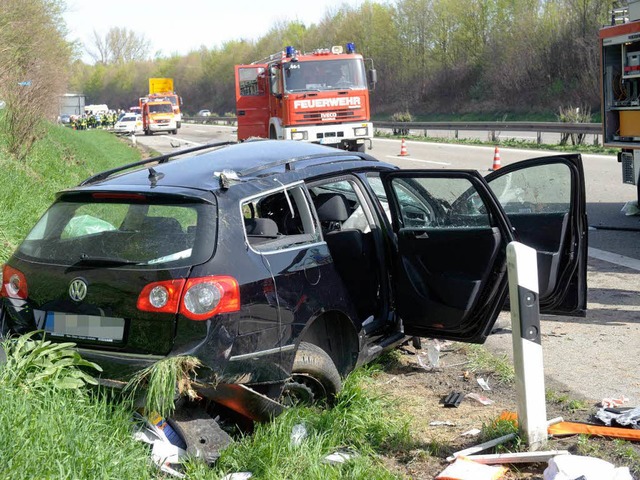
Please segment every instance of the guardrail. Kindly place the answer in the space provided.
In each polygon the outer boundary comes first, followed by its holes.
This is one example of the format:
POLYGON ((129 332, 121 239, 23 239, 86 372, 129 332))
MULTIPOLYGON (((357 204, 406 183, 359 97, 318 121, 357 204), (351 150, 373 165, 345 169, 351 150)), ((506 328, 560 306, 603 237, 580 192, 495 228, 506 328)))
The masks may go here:
MULTIPOLYGON (((537 144, 542 142, 542 133, 587 134, 598 136, 602 134, 602 124, 598 123, 538 122, 405 122, 373 121, 374 129, 389 129, 399 131, 422 130, 425 137, 429 130, 435 130, 454 131, 455 138, 458 138, 459 131, 486 131, 490 133, 492 140, 495 140, 501 131, 537 132, 537 144)), ((182 117, 185 122, 190 121, 201 123, 216 123, 223 122, 229 124, 236 124, 238 117, 209 117, 182 117)))

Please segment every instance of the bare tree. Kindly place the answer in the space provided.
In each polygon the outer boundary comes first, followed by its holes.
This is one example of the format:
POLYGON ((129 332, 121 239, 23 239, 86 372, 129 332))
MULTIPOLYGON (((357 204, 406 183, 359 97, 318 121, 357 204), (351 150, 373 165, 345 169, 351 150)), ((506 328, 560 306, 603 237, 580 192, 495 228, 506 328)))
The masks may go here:
POLYGON ((32 146, 42 132, 40 128, 43 119, 48 118, 52 119, 57 112, 59 95, 63 93, 66 87, 67 77, 66 67, 69 63, 71 48, 64 38, 64 29, 60 14, 63 3, 56 0, 1 0, 0 5, 0 70, 0 98, 5 101, 6 105, 0 125, 6 136, 8 150, 18 161, 24 161, 32 146))
POLYGON ((150 48, 150 43, 142 34, 138 34, 125 28, 114 27, 109 30, 103 38, 97 31, 93 30, 93 48, 87 48, 89 54, 97 63, 108 64, 118 64, 146 60, 149 54, 150 48))

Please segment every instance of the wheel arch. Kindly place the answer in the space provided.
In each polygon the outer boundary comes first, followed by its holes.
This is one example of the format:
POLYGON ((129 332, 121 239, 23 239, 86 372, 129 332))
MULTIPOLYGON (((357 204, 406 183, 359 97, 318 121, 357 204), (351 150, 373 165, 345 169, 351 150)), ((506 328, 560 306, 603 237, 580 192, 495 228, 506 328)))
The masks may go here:
POLYGON ((358 333, 351 319, 341 311, 328 311, 319 315, 304 328, 297 339, 297 344, 304 342, 313 344, 323 349, 332 359, 338 371, 343 378, 356 366, 360 348, 358 333))

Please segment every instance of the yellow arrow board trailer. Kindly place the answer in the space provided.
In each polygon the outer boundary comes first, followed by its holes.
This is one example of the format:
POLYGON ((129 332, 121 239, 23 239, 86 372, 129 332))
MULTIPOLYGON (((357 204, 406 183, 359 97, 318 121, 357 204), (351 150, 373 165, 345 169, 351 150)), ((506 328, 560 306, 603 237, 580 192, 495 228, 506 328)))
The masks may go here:
POLYGON ((159 93, 164 92, 174 92, 173 78, 149 78, 149 94, 159 93))

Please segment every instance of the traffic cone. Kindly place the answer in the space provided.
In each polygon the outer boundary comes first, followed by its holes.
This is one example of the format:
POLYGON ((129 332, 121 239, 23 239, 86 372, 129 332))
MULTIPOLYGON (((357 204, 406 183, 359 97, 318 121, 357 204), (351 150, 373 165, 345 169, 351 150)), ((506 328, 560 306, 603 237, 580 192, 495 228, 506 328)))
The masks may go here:
POLYGON ((501 164, 499 148, 496 145, 494 152, 493 164, 491 169, 490 170, 490 171, 494 171, 499 169, 500 167, 501 169, 501 164))
POLYGON ((405 139, 403 138, 401 142, 401 147, 399 156, 408 156, 407 148, 405 143, 405 139))

